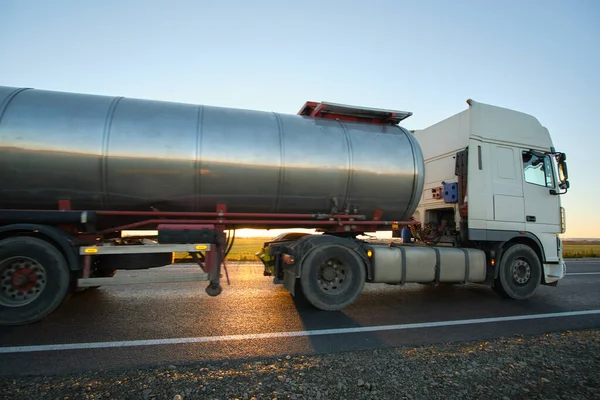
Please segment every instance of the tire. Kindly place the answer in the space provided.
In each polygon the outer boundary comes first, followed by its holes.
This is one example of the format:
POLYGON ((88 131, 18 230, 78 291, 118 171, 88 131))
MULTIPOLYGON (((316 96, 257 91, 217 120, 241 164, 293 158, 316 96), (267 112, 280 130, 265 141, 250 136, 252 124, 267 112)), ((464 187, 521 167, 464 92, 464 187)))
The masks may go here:
POLYGON ((70 287, 70 273, 66 260, 60 251, 50 244, 40 239, 29 237, 14 237, 0 241, 0 325, 23 325, 39 321, 58 308, 66 297, 70 287))
POLYGON ((540 285, 542 274, 542 266, 540 260, 535 252, 529 246, 521 244, 516 244, 509 247, 504 253, 500 262, 498 278, 494 282, 494 289, 501 297, 518 300, 527 299, 534 295, 540 285))
POLYGON ((510 299, 511 298, 502 287, 499 279, 496 279, 494 282, 493 286, 492 284, 492 289, 501 297, 506 299, 510 299))
POLYGON ((300 280, 301 289, 305 299, 313 306, 324 311, 333 311, 340 310, 354 303, 360 295, 364 287, 366 276, 364 262, 351 250, 341 245, 326 245, 314 249, 306 258, 302 264, 300 280))

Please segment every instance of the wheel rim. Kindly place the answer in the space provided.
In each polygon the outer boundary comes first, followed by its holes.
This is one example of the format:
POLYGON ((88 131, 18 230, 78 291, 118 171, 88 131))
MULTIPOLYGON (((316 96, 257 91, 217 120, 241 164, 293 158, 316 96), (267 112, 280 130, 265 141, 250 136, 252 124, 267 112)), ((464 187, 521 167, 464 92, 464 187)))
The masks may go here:
POLYGON ((345 291, 351 281, 350 270, 340 261, 336 259, 330 259, 319 265, 318 286, 322 292, 330 294, 338 294, 345 291))
POLYGON ((529 280, 531 276, 531 267, 527 261, 522 259, 516 259, 512 266, 512 275, 515 282, 520 285, 525 285, 529 280))
POLYGON ((0 305, 8 307, 20 307, 28 304, 37 299, 44 289, 47 281, 46 276, 46 272, 43 266, 31 258, 18 256, 6 259, 0 262, 0 305))

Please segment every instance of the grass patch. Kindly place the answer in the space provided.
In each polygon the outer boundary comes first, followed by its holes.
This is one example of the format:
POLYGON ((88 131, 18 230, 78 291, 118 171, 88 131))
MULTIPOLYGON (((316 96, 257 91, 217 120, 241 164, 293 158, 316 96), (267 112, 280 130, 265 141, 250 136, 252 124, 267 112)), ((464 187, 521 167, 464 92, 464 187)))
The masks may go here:
MULTIPOLYGON (((255 256, 255 253, 262 249, 264 242, 270 240, 266 238, 236 238, 233 246, 227 258, 228 261, 259 261, 258 257, 255 256)), ((175 253, 175 258, 176 262, 187 261, 191 259, 188 253, 175 253)))
POLYGON ((595 258, 600 257, 600 244, 563 244, 563 258, 586 258, 590 257, 595 258))

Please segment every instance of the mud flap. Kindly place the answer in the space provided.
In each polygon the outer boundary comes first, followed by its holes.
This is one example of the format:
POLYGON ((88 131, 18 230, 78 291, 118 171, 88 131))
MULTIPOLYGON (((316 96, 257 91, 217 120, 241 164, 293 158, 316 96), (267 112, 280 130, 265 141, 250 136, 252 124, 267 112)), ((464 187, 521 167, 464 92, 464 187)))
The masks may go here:
POLYGON ((296 281, 296 268, 295 266, 293 267, 284 269, 284 275, 283 284, 284 288, 288 291, 294 296, 295 296, 296 281))

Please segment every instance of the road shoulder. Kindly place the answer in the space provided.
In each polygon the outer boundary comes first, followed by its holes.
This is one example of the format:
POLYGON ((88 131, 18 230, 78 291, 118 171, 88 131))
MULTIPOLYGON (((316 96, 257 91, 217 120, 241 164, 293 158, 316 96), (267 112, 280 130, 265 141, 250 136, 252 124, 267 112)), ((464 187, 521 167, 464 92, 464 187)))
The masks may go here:
POLYGON ((76 399, 109 398, 173 399, 187 398, 244 399, 258 398, 299 399, 304 398, 343 399, 392 398, 396 399, 499 398, 558 398, 581 399, 600 398, 600 375, 596 372, 600 361, 600 330, 584 330, 477 341, 411 348, 404 347, 311 356, 292 356, 249 360, 202 363, 151 369, 141 369, 39 377, 0 378, 0 398, 21 399, 50 399, 61 398, 76 399))

